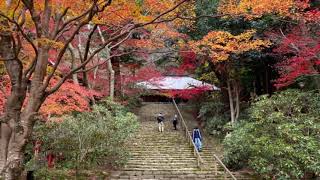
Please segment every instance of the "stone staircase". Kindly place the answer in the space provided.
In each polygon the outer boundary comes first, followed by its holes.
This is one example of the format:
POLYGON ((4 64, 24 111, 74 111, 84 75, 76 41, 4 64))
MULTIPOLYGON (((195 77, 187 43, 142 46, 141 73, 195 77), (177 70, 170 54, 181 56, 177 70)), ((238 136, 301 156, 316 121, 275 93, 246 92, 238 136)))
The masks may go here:
MULTIPOLYGON (((212 173, 217 174, 222 173, 224 169, 221 166, 213 156, 216 149, 217 148, 211 145, 206 139, 206 137, 204 137, 203 147, 201 153, 200 151, 200 156, 201 156, 204 162, 202 170, 203 169, 205 169, 212 172, 212 173)), ((242 180, 256 179, 258 178, 253 178, 252 175, 249 174, 244 172, 232 172, 232 173, 237 179, 242 180)), ((221 160, 222 158, 222 157, 218 155, 217 155, 221 160)))
MULTIPOLYGON (((181 128, 177 131, 174 130, 170 121, 175 112, 174 108, 171 104, 165 105, 150 104, 142 107, 139 113, 140 119, 140 128, 133 139, 128 142, 129 150, 130 148, 131 157, 123 169, 112 172, 109 179, 114 180, 122 179, 123 180, 131 179, 142 180, 158 180, 166 179, 175 180, 182 179, 187 180, 212 179, 231 179, 231 177, 226 177, 221 166, 217 165, 215 169, 216 160, 215 162, 212 155, 212 147, 204 146, 203 150, 201 153, 205 162, 204 167, 200 169, 197 166, 197 160, 193 154, 193 149, 190 147, 182 133, 181 128), (158 132, 157 125, 154 115, 159 112, 159 110, 165 113, 165 132, 158 132)), ((237 179, 251 179, 241 175, 237 174, 237 179)))

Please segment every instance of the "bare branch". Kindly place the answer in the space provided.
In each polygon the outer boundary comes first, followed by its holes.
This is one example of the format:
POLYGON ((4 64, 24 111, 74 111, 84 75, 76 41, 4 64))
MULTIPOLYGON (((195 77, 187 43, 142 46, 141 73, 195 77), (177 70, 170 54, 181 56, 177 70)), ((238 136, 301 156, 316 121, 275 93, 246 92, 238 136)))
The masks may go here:
POLYGON ((86 43, 84 56, 83 59, 86 60, 88 56, 90 48, 90 45, 92 37, 98 26, 96 25, 95 24, 89 35, 86 43))
POLYGON ((28 80, 30 78, 35 69, 37 60, 37 56, 34 57, 34 58, 27 69, 23 72, 23 74, 28 80))
POLYGON ((48 38, 49 38, 49 24, 52 12, 51 13, 52 9, 52 6, 50 2, 50 0, 45 0, 44 5, 43 19, 41 23, 42 23, 42 32, 46 34, 43 35, 48 38))
POLYGON ((62 26, 60 27, 62 28, 58 28, 58 30, 54 33, 54 37, 55 39, 57 35, 65 29, 65 27, 71 23, 76 21, 82 18, 86 17, 86 15, 90 14, 93 10, 96 5, 96 2, 94 2, 88 10, 81 14, 73 18, 68 20, 69 21, 64 22, 62 26))
POLYGON ((54 39, 56 41, 58 41, 60 37, 64 35, 64 33, 70 31, 71 30, 73 26, 72 25, 68 25, 65 29, 57 34, 54 39))
MULTIPOLYGON (((300 50, 294 43, 290 43, 291 47, 297 51, 298 52, 300 52, 300 50)), ((287 38, 283 32, 281 28, 279 29, 282 36, 287 39, 287 38)))
POLYGON ((189 0, 183 0, 177 4, 173 7, 166 11, 160 14, 152 20, 149 22, 142 24, 138 24, 138 26, 146 26, 152 24, 154 24, 157 20, 173 11, 183 4, 184 3, 188 1, 189 0))
POLYGON ((127 52, 119 54, 112 55, 108 58, 106 59, 102 62, 97 64, 92 67, 91 67, 88 69, 83 70, 74 72, 77 73, 81 73, 90 71, 96 68, 97 67, 98 67, 105 64, 106 62, 107 64, 107 61, 114 57, 121 57, 121 56, 130 54, 136 51, 129 51, 131 52, 127 52))
POLYGON ((32 40, 27 36, 21 27, 18 23, 7 16, 1 13, 0 12, 0 16, 4 17, 6 19, 10 22, 14 24, 15 24, 19 31, 22 35, 28 42, 32 47, 37 57, 38 53, 37 49, 36 47, 32 40))
POLYGON ((16 7, 15 8, 13 12, 13 18, 11 19, 16 19, 14 18, 15 16, 16 10, 17 10, 20 4, 21 0, 19 0, 16 7))
POLYGON ((33 1, 26 0, 22 0, 22 1, 27 9, 28 9, 31 15, 31 18, 35 26, 36 30, 37 37, 40 38, 42 33, 41 30, 40 24, 41 26, 40 19, 40 14, 36 14, 34 7, 33 1))
POLYGON ((65 42, 64 46, 60 51, 56 59, 56 61, 53 68, 52 72, 50 73, 46 79, 44 84, 43 85, 43 89, 47 88, 47 85, 48 87, 50 81, 58 67, 63 57, 66 50, 67 50, 68 46, 73 40, 75 36, 84 25, 88 23, 85 21, 81 22, 83 23, 78 24, 77 28, 76 29, 71 36, 67 41, 68 42, 65 42))
POLYGON ((112 46, 110 48, 111 51, 112 49, 117 47, 125 41, 128 40, 132 33, 130 31, 127 36, 112 46))
MULTIPOLYGON (((143 24, 132 24, 128 26, 124 29, 122 29, 118 35, 114 36, 104 43, 103 44, 100 48, 96 49, 88 58, 84 58, 84 61, 77 67, 73 69, 62 78, 53 88, 49 89, 46 93, 46 95, 49 95, 53 93, 59 89, 62 84, 66 81, 69 76, 78 71, 91 61, 92 58, 99 52, 104 49, 107 45, 116 40, 124 36, 127 36, 112 46, 110 49, 112 49, 118 46, 130 37, 132 30, 155 23, 160 23, 160 21, 156 21, 159 19, 169 13, 173 11, 177 8, 184 3, 188 1, 189 0, 183 0, 170 9, 162 13, 155 18, 151 21, 143 24)), ((63 27, 67 25, 66 24, 70 23, 70 19, 68 22, 64 23, 63 27)))
MULTIPOLYGON (((94 51, 88 58, 89 59, 84 59, 84 62, 82 63, 77 67, 73 69, 62 78, 61 79, 55 86, 47 91, 46 94, 49 95, 53 93, 58 90, 61 86, 67 79, 69 77, 76 72, 82 68, 91 61, 94 56, 102 50, 108 45, 112 42, 118 39, 127 34, 127 36, 123 39, 127 39, 130 35, 133 28, 128 32, 123 32, 120 34, 116 36, 115 36, 107 41, 99 48, 94 51)), ((114 44, 113 48, 116 47, 114 44)), ((117 43, 118 45, 121 43, 117 43)))
POLYGON ((67 13, 70 8, 68 6, 67 9, 66 7, 62 13, 58 15, 57 21, 53 32, 51 36, 53 40, 54 39, 55 39, 58 34, 59 27, 61 22, 63 18, 67 13))

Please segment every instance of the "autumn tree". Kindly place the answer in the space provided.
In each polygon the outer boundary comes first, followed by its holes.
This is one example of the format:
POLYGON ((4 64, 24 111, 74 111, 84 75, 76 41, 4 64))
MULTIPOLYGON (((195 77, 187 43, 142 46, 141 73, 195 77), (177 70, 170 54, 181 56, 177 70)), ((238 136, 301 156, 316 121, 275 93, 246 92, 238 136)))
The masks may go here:
POLYGON ((232 74, 232 67, 230 61, 235 59, 234 55, 240 55, 246 52, 255 50, 259 50, 270 45, 270 42, 266 40, 256 39, 252 37, 256 34, 254 30, 249 30, 238 35, 233 35, 230 33, 222 31, 214 31, 210 32, 199 41, 191 41, 190 45, 198 54, 208 58, 209 62, 213 62, 218 68, 215 72, 220 75, 224 81, 226 81, 229 100, 231 117, 231 123, 234 124, 239 117, 240 109, 240 103, 239 96, 240 88, 239 79, 237 79, 236 75, 232 74))
POLYGON ((244 1, 222 0, 220 4, 219 10, 222 14, 234 17, 240 16, 250 21, 267 17, 275 20, 281 22, 282 26, 269 27, 268 38, 277 46, 274 50, 276 56, 280 60, 276 67, 280 76, 275 83, 275 87, 280 88, 285 87, 295 83, 301 78, 310 76, 313 81, 318 81, 317 79, 319 72, 319 40, 318 36, 320 16, 319 6, 317 5, 317 1, 308 0, 304 1, 300 0, 283 0, 285 1, 276 0, 271 2, 262 0, 244 1))
POLYGON ((282 59, 282 61, 277 64, 277 68, 280 76, 276 81, 276 87, 280 88, 285 87, 294 83, 300 78, 301 79, 303 77, 314 76, 313 80, 318 88, 319 81, 316 77, 319 75, 320 71, 319 67, 320 63, 319 56, 320 44, 319 33, 313 30, 319 30, 319 28, 309 28, 304 25, 300 25, 296 27, 292 31, 287 34, 282 33, 284 32, 279 32, 277 37, 282 40, 278 47, 273 51, 278 54, 286 57, 286 59, 282 59))
MULTIPOLYGON (((281 85, 289 84, 295 81, 298 76, 307 74, 312 75, 318 73, 317 66, 317 53, 312 53, 318 47, 315 33, 308 35, 303 35, 297 39, 291 35, 287 36, 287 31, 281 34, 278 28, 287 25, 288 29, 298 22, 305 23, 311 20, 317 20, 318 10, 312 7, 312 1, 288 0, 283 1, 277 0, 273 1, 255 0, 251 1, 243 0, 224 0, 220 1, 204 2, 198 3, 198 7, 204 7, 198 10, 197 19, 197 27, 200 29, 191 30, 194 39, 198 40, 198 44, 191 42, 191 45, 201 59, 208 59, 208 61, 204 61, 203 66, 212 68, 215 76, 222 82, 221 87, 224 88, 224 82, 228 91, 229 103, 231 101, 230 97, 235 97, 239 96, 241 75, 245 67, 239 68, 240 60, 247 60, 252 61, 257 58, 259 48, 250 48, 250 46, 263 47, 269 47, 270 44, 251 44, 250 40, 260 38, 269 38, 263 33, 271 29, 279 32, 277 38, 271 39, 270 43, 277 45, 281 44, 285 45, 273 52, 281 53, 285 58, 293 56, 294 46, 288 42, 297 41, 296 45, 302 45, 301 49, 308 47, 310 51, 298 51, 301 53, 308 54, 308 59, 313 58, 313 60, 305 62, 297 63, 288 59, 283 62, 278 65, 281 77, 277 80, 277 84, 282 81, 281 85), (248 38, 249 41, 242 45, 237 40, 229 39, 230 32, 233 34, 243 34, 244 39, 248 38), (250 34, 251 29, 258 29, 258 33, 250 34), (302 46, 303 39, 307 37, 312 37, 307 41, 302 46), (210 41, 210 35, 219 37, 210 41), (301 73, 297 73, 296 68, 301 69, 301 73), (212 10, 216 15, 211 15, 212 10), (230 83, 230 80, 237 84, 230 83), (246 33, 250 36, 245 37, 246 33), (281 43, 280 39, 285 40, 281 43), (207 32, 206 36, 203 32, 207 32)), ((273 66, 267 65, 273 63, 264 58, 263 66, 266 73, 265 81, 270 81, 271 79, 266 69, 273 66)), ((238 115, 237 110, 238 105, 236 100, 234 105, 230 103, 231 114, 237 115, 230 119, 237 119, 238 115)), ((259 87, 261 82, 253 81, 253 96, 255 93, 255 88, 259 87)), ((266 92, 269 92, 270 86, 265 84, 266 92)), ((251 62, 256 66, 262 62, 257 63, 251 62)), ((211 72, 204 73, 205 76, 211 72)), ((294 52, 294 54, 298 54, 298 52, 294 52)), ((264 52, 264 56, 268 55, 264 52)))
MULTIPOLYGON (((122 1, 100 0, 76 1, 42 0, 37 1, 29 0, 7 0, 0 2, 1 11, 0 12, 0 56, 5 65, 7 73, 10 77, 11 91, 6 102, 3 116, 1 116, 1 129, 0 170, 6 179, 18 179, 21 173, 23 167, 22 162, 24 155, 24 149, 32 133, 34 124, 38 117, 39 110, 46 99, 63 85, 72 74, 86 70, 86 65, 100 52, 107 47, 110 50, 116 48, 130 36, 133 30, 146 26, 174 20, 182 12, 187 8, 187 0, 177 1, 170 1, 171 4, 163 10, 150 14, 141 14, 140 11, 131 11, 124 16, 117 11, 129 5, 135 5, 135 1, 122 1), (78 64, 62 76, 53 86, 49 86, 56 74, 57 70, 63 61, 67 50, 70 44, 74 42, 80 32, 89 25, 91 26, 86 37, 83 42, 84 48, 82 62, 78 64), (104 25, 108 31, 106 31, 105 41, 100 42, 96 48, 92 49, 93 42, 92 41, 97 32, 98 27, 104 25), (49 63, 49 59, 53 59, 52 68, 48 69, 49 63)), ((107 58, 107 59, 117 55, 112 53, 107 58)))

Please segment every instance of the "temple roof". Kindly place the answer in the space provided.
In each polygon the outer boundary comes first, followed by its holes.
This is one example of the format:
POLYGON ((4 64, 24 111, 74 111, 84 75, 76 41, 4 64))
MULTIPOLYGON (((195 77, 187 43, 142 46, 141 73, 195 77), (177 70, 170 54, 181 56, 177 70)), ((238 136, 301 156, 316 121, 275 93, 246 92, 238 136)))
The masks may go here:
POLYGON ((137 83, 138 86, 141 86, 146 89, 161 90, 182 90, 196 88, 208 88, 208 90, 220 90, 220 88, 219 88, 214 85, 200 81, 191 77, 187 76, 165 76, 163 77, 150 79, 150 80, 137 83))

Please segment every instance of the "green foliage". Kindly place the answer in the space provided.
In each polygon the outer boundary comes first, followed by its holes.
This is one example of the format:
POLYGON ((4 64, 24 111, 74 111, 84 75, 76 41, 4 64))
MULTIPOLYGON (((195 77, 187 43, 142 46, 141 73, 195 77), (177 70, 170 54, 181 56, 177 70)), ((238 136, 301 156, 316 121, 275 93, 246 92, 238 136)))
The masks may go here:
POLYGON ((134 96, 130 97, 127 99, 128 103, 127 107, 130 109, 135 109, 133 108, 141 107, 142 103, 142 99, 138 96, 134 96))
MULTIPOLYGON (((187 33, 189 35, 194 39, 200 39, 213 29, 219 29, 222 27, 220 21, 220 19, 214 18, 207 18, 203 17, 198 19, 195 24, 195 29, 183 29, 183 32, 187 33)), ((203 0, 199 1, 196 1, 196 15, 199 16, 216 14, 219 0, 203 0)))
POLYGON ((125 148, 125 142, 138 127, 137 118, 135 115, 125 110, 124 107, 116 103, 108 101, 104 101, 103 103, 94 106, 92 112, 85 112, 65 117, 62 122, 50 122, 37 126, 35 133, 35 138, 43 142, 42 151, 46 153, 50 151, 54 153, 58 160, 56 164, 57 168, 77 169, 93 168, 99 165, 117 166, 122 164, 126 161, 128 154, 125 148))
POLYGON ((295 83, 292 85, 293 87, 302 88, 305 90, 309 90, 320 89, 320 74, 314 74, 310 75, 306 75, 300 76, 300 77, 296 79, 296 83, 295 83), (300 86, 302 85, 303 87, 300 86))
POLYGON ((142 98, 141 100, 140 95, 143 95, 139 93, 140 94, 136 94, 129 96, 124 96, 120 99, 124 102, 125 102, 126 106, 125 105, 126 109, 131 110, 133 110, 137 108, 141 107, 142 103, 142 98))
POLYGON ((205 123, 205 130, 210 134, 220 134, 223 129, 224 125, 229 121, 229 116, 228 112, 224 111, 225 107, 225 105, 221 102, 219 97, 214 97, 212 100, 207 102, 203 103, 200 109, 200 116, 205 123))
POLYGON ((319 92, 303 92, 295 90, 288 90, 276 94, 269 98, 266 96, 261 96, 259 100, 253 104, 249 111, 250 117, 247 122, 244 121, 236 127, 235 131, 228 137, 224 140, 225 148, 225 158, 224 160, 229 167, 240 168, 244 166, 248 166, 256 171, 256 173, 267 178, 286 179, 300 179, 308 173, 313 174, 320 175, 320 118, 320 96, 319 92))
POLYGON ((72 174, 69 170, 70 169, 55 170, 57 169, 52 170, 47 168, 40 168, 36 173, 37 180, 38 179, 44 179, 48 180, 61 179, 73 179, 73 175, 72 174))
POLYGON ((76 176, 76 172, 72 170, 68 169, 54 169, 42 168, 36 172, 36 179, 39 180, 56 180, 60 179, 77 180, 84 180, 97 178, 98 179, 105 179, 108 177, 108 173, 106 172, 101 171, 97 170, 91 170, 89 171, 83 170, 79 172, 78 171, 76 176))

